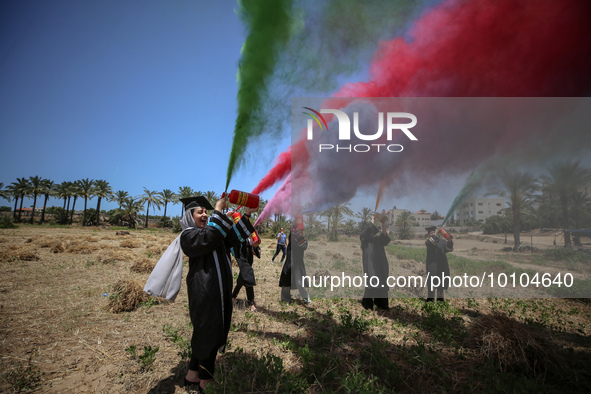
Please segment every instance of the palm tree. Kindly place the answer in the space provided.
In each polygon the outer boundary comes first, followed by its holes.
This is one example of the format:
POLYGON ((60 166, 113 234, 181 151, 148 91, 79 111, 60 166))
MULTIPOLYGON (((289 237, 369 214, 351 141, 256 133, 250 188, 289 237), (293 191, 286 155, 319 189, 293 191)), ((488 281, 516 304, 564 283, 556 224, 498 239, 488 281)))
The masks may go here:
POLYGON ((514 244, 514 251, 518 250, 521 244, 520 240, 521 222, 521 216, 532 211, 532 205, 535 199, 535 194, 539 189, 539 185, 537 180, 534 176, 527 172, 514 172, 504 171, 499 175, 503 189, 495 193, 503 197, 508 197, 509 201, 509 205, 512 213, 514 244))
POLYGON ((39 224, 43 224, 45 218, 46 206, 49 198, 53 193, 54 195, 54 189, 55 183, 52 181, 48 179, 44 179, 42 182, 42 193, 45 197, 43 207, 41 219, 39 224))
POLYGON ((396 220, 395 224, 398 228, 398 239, 410 239, 412 235, 411 230, 414 221, 411 212, 405 211, 400 214, 396 220))
POLYGON ((19 196, 20 195, 17 187, 14 182, 6 187, 5 195, 9 197, 4 197, 6 198, 10 197, 14 198, 15 204, 13 212, 13 220, 15 220, 16 222, 17 207, 19 196))
POLYGON ((360 212, 357 212, 357 214, 355 216, 360 219, 362 223, 370 221, 373 214, 373 210, 372 209, 368 207, 364 207, 360 212))
POLYGON ((29 194, 33 195, 34 200, 32 213, 31 214, 30 223, 33 224, 35 211, 36 207, 37 197, 40 193, 41 195, 43 190, 42 185, 42 183, 43 179, 38 176, 34 176, 29 178, 30 184, 29 194))
POLYGON ((137 215, 139 211, 143 209, 143 202, 139 199, 130 197, 125 199, 122 206, 124 216, 127 220, 129 228, 130 227, 136 228, 137 224, 137 215))
POLYGON ((130 197, 127 191, 118 190, 118 191, 114 193, 113 197, 113 201, 115 201, 118 203, 119 207, 119 209, 122 209, 123 203, 124 203, 126 199, 130 197))
POLYGON ((204 193, 205 196, 210 203, 211 205, 215 207, 215 203, 221 198, 213 191, 208 191, 204 193))
POLYGON ((7 190, 2 190, 4 186, 4 183, 0 182, 0 198, 2 198, 9 199, 8 195, 6 191, 7 190))
POLYGON ((85 226, 86 224, 86 217, 87 205, 88 199, 91 199, 94 191, 94 181, 87 178, 78 181, 78 185, 79 185, 82 197, 84 197, 84 203, 83 220, 82 225, 85 226))
MULTIPOLYGON (((556 162, 547 167, 548 175, 543 175, 542 179, 546 185, 547 191, 553 196, 557 196, 560 204, 562 215, 562 226, 565 230, 569 230, 570 224, 569 211, 568 213, 569 202, 577 191, 579 187, 591 181, 591 171, 580 166, 580 162, 578 161, 568 161, 556 162)), ((570 234, 565 231, 564 236, 566 249, 572 247, 570 234)))
POLYGON ((75 182, 70 182, 69 189, 70 193, 73 198, 72 209, 70 215, 70 219, 69 223, 71 226, 73 222, 73 218, 75 211, 75 204, 78 197, 81 196, 81 189, 78 181, 75 182))
POLYGON ((167 204, 170 202, 174 201, 175 197, 176 199, 176 194, 170 190, 168 189, 164 189, 160 194, 161 199, 163 204, 164 204, 164 213, 163 217, 166 217, 167 208, 167 204))
MULTIPOLYGON (((20 199, 20 208, 18 214, 18 222, 22 221, 21 220, 21 214, 23 206, 24 197, 29 195, 29 190, 30 186, 29 181, 25 178, 17 178, 17 182, 13 182, 12 184, 14 188, 16 194, 20 199)), ((16 213, 16 208, 15 211, 16 213)))
MULTIPOLYGON (((571 197, 571 205, 570 207, 572 211, 570 214, 573 218, 573 223, 574 227, 578 229, 582 227, 585 223, 589 223, 589 219, 591 216, 591 198, 585 192, 581 191, 576 191, 571 197)), ((576 232, 573 236, 573 241, 576 246, 582 246, 580 240, 580 236, 576 232)))
POLYGON ((322 214, 327 218, 328 230, 328 239, 334 241, 338 240, 338 230, 340 226, 345 218, 345 215, 349 216, 353 216, 353 212, 348 206, 351 204, 347 203, 337 204, 322 214))
MULTIPOLYGON (((191 187, 187 186, 182 186, 184 187, 179 187, 179 190, 177 194, 178 198, 178 200, 185 198, 192 197, 200 194, 192 189, 191 187)), ((181 217, 183 213, 183 207, 181 203, 181 217)))
POLYGON ((103 180, 95 180, 95 186, 94 195, 98 197, 97 208, 96 207, 97 212, 97 216, 96 221, 98 226, 100 223, 100 207, 102 198, 109 199, 113 193, 112 188, 107 181, 103 180))
POLYGON ((157 207, 159 210, 162 203, 163 203, 160 197, 160 193, 156 191, 150 191, 144 187, 144 194, 140 198, 142 204, 147 202, 146 218, 145 223, 145 228, 148 228, 149 210, 151 203, 154 211, 157 207))

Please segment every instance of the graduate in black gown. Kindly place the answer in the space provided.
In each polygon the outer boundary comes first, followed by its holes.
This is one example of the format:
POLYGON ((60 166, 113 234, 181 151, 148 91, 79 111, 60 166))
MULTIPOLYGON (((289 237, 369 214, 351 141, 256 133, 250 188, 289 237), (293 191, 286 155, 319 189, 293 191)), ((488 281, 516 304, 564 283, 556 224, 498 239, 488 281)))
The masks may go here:
MULTIPOLYGON (((451 276, 447 257, 446 253, 453 251, 453 239, 446 240, 444 237, 438 237, 436 234, 436 226, 431 226, 426 228, 429 237, 425 243, 427 248, 426 265, 426 270, 431 278, 438 276, 440 282, 437 287, 433 286, 430 278, 427 284, 428 294, 426 301, 433 302, 436 295, 438 301, 444 301, 444 292, 449 288, 449 280, 443 280, 442 276, 447 277, 451 276)), ((436 280, 434 284, 439 283, 436 280)))
POLYGON ((247 300, 251 312, 256 312, 256 307, 254 297, 254 287, 256 284, 254 273, 252 267, 255 256, 260 259, 260 247, 254 245, 254 242, 251 236, 241 243, 237 252, 235 251, 234 255, 240 268, 239 274, 232 295, 233 302, 234 302, 243 286, 246 290, 247 300))
POLYGON ((385 247, 390 241, 385 224, 386 220, 386 216, 380 216, 380 231, 373 223, 369 223, 365 228, 360 235, 362 253, 363 271, 367 278, 367 283, 362 301, 362 306, 366 309, 373 309, 374 304, 379 309, 388 310, 388 293, 387 278, 389 274, 389 266, 385 251, 385 247), (375 288, 370 285, 370 279, 376 276, 379 280, 375 288))
POLYGON ((213 209, 205 197, 200 196, 181 200, 185 205, 186 212, 180 222, 183 229, 181 236, 181 248, 189 258, 189 271, 186 278, 189 303, 189 309, 193 330, 191 341, 192 355, 189 365, 189 370, 185 378, 185 385, 198 385, 204 389, 213 378, 215 362, 218 350, 223 351, 225 346, 231 322, 232 310, 231 294, 233 281, 231 262, 229 252, 231 247, 243 242, 254 230, 248 218, 255 209, 249 210, 236 224, 221 211, 227 206, 224 198, 217 201, 214 212, 208 220, 208 209, 213 209))
POLYGON ((300 295, 304 302, 311 303, 309 295, 305 287, 309 286, 309 283, 303 283, 303 278, 306 274, 304 260, 304 253, 308 246, 303 229, 292 228, 288 237, 287 256, 281 272, 279 286, 282 288, 281 293, 281 302, 291 303, 291 289, 298 289, 300 295))

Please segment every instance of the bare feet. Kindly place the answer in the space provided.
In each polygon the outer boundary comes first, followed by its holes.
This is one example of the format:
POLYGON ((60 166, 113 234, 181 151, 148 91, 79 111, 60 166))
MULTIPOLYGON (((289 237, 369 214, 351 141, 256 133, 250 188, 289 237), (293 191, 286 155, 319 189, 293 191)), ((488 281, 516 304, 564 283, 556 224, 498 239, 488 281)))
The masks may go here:
POLYGON ((210 384, 213 380, 214 379, 210 379, 206 380, 202 380, 200 381, 200 385, 201 389, 206 389, 208 384, 210 384))
POLYGON ((253 305, 251 305, 250 310, 252 312, 256 312, 256 307, 253 303, 253 305))

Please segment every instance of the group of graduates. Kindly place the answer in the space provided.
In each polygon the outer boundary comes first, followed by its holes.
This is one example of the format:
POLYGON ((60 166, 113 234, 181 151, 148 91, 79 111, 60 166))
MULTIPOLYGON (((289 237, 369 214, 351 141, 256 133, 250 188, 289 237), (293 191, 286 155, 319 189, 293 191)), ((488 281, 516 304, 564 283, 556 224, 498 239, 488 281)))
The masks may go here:
MULTIPOLYGON (((375 307, 380 310, 389 310, 387 279, 389 275, 389 266, 384 248, 390 241, 386 226, 386 216, 378 215, 380 224, 380 229, 373 224, 366 225, 360 236, 362 253, 363 271, 368 278, 375 277, 380 279, 376 286, 366 286, 361 304, 366 309, 371 309, 375 307)), ((437 237, 436 226, 431 226, 426 228, 429 237, 425 243, 427 249, 426 264, 426 269, 429 278, 438 277, 449 277, 450 271, 446 253, 453 251, 453 238, 437 237)), ((427 283, 428 292, 426 302, 433 302, 436 296, 439 301, 444 301, 444 292, 449 288, 449 280, 441 280, 434 283, 427 283)))
MULTIPOLYGON (((212 381, 217 353, 224 351, 230 327, 233 305, 242 287, 246 287, 247 299, 252 312, 256 310, 253 287, 256 283, 252 267, 254 255, 260 259, 260 248, 251 236, 255 231, 249 219, 258 208, 250 208, 242 215, 232 211, 225 212, 227 203, 224 197, 217 201, 214 208, 204 196, 181 199, 185 207, 185 212, 181 220, 182 233, 171 245, 160 261, 171 260, 170 264, 158 263, 144 289, 155 296, 157 291, 173 301, 180 288, 180 282, 173 287, 169 284, 180 280, 179 266, 182 271, 182 253, 189 257, 189 271, 186 278, 190 317, 193 327, 191 341, 192 355, 184 382, 187 387, 194 387, 201 391, 212 381), (235 257, 240 269, 236 285, 232 292, 233 280, 231 254, 235 257), (208 210, 213 212, 209 217, 208 210)), ((310 303, 310 298, 305 288, 310 284, 301 283, 305 275, 304 258, 307 242, 303 230, 294 226, 287 236, 282 229, 277 235, 277 251, 272 259, 282 250, 284 261, 279 281, 282 302, 291 302, 291 289, 297 289, 304 302, 310 303)), ((381 284, 385 284, 389 273, 389 268, 384 247, 390 242, 385 225, 385 217, 381 216, 379 228, 372 224, 367 225, 360 236, 363 259, 363 271, 369 277, 378 277, 381 284)), ((450 274, 445 253, 453 250, 453 242, 437 237, 434 227, 428 227, 429 237, 427 241, 427 270, 431 275, 450 274)), ((361 306, 367 309, 388 309, 388 286, 366 287, 361 306)), ((436 293, 439 300, 444 298, 444 286, 429 289, 427 301, 433 301, 436 293)))

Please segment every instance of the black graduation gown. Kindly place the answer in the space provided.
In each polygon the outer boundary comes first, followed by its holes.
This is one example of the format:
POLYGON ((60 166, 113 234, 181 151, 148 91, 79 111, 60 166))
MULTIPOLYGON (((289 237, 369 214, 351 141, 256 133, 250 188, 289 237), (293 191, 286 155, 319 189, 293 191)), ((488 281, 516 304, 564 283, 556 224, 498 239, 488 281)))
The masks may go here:
POLYGON ((385 251, 385 247, 390 241, 389 236, 381 232, 375 225, 371 224, 366 227, 360 235, 362 254, 363 270, 367 277, 367 286, 364 293, 364 298, 388 298, 388 293, 387 278, 389 274, 389 266, 385 251), (378 287, 370 287, 370 280, 372 276, 379 278, 379 283, 378 287))
MULTIPOLYGON (((304 260, 304 253, 308 245, 306 237, 295 234, 292 241, 292 233, 291 231, 288 237, 287 253, 286 260, 283 266, 280 278, 279 286, 284 287, 288 286, 295 290, 297 281, 295 280, 297 276, 306 276, 304 260)), ((306 282, 303 287, 308 287, 306 282)))
MULTIPOLYGON (((425 242, 427 249, 426 266, 426 270, 432 278, 434 276, 442 277, 442 274, 449 277, 450 271, 448 261, 446 254, 448 252, 453 251, 453 240, 447 241, 445 239, 437 237, 433 237, 435 244, 429 239, 425 242)), ((444 280, 442 288, 446 291, 449 287, 449 280, 444 280)))
POLYGON ((218 211, 214 211, 207 226, 203 228, 194 228, 183 232, 181 236, 181 246, 183 251, 189 258, 189 271, 186 279, 189 299, 189 310, 194 332, 191 343, 193 355, 199 359, 205 359, 211 356, 212 352, 225 346, 231 322, 232 308, 231 296, 233 281, 231 262, 229 255, 229 248, 245 240, 255 230, 245 216, 236 224, 224 214, 218 211))

